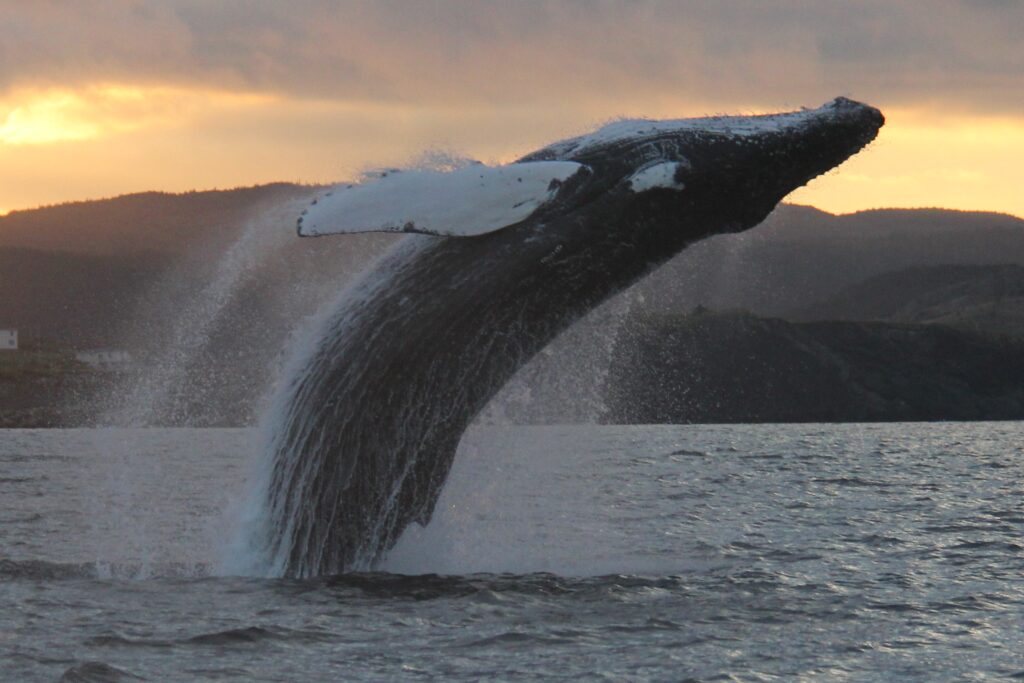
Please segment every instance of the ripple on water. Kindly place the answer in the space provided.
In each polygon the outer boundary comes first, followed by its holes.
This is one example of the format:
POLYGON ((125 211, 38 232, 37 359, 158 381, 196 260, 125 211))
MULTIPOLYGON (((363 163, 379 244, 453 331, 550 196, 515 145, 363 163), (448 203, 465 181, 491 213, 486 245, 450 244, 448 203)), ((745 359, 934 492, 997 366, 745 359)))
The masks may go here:
MULTIPOLYGON (((762 426, 572 428, 517 431, 508 444, 485 430, 470 451, 462 451, 430 524, 396 573, 378 572, 298 581, 213 576, 217 555, 196 541, 223 501, 226 481, 236 481, 247 441, 239 435, 192 430, 135 435, 133 443, 157 442, 141 481, 109 477, 83 434, 33 433, 22 458, 0 458, 0 681, 239 680, 447 680, 576 678, 582 680, 944 680, 1024 678, 1019 616, 1024 612, 1024 492, 1023 425, 762 426), (63 460, 46 458, 64 449, 75 455, 63 460)), ((21 434, 0 443, 0 454, 19 455, 21 434)))
POLYGON ((143 679, 123 669, 99 661, 91 661, 78 664, 66 670, 59 680, 63 683, 120 683, 126 681, 139 680, 143 679))

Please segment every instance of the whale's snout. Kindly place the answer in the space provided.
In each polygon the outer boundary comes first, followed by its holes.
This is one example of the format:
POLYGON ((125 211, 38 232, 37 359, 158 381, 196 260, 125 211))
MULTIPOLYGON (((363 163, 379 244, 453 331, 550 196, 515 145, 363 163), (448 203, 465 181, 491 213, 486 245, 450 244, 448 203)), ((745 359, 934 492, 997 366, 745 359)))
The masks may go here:
POLYGON ((834 110, 836 116, 845 117, 862 126, 867 130, 872 130, 876 133, 885 124, 885 118, 881 111, 873 106, 843 97, 837 97, 822 108, 834 110))
POLYGON ((885 122, 884 116, 880 110, 872 106, 840 96, 818 110, 821 114, 822 124, 826 127, 828 134, 840 138, 845 137, 853 148, 850 154, 855 153, 875 139, 885 122))
POLYGON ((880 109, 841 96, 815 110, 794 114, 791 125, 783 127, 777 135, 769 134, 764 136, 763 144, 770 157, 748 166, 763 180, 766 189, 772 190, 778 200, 804 184, 838 166, 861 150, 876 138, 885 121, 880 109))

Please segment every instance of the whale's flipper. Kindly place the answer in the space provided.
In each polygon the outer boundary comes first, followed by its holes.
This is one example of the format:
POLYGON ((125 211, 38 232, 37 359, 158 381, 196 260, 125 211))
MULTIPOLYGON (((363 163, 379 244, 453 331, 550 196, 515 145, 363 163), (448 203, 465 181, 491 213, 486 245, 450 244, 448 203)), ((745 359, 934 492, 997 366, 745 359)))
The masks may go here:
POLYGON ((467 237, 489 233, 523 221, 555 196, 559 187, 578 172, 589 172, 584 165, 570 161, 544 161, 512 164, 494 167, 477 164, 449 172, 431 171, 392 171, 364 184, 338 186, 314 202, 298 221, 299 236, 370 232, 398 232, 467 237))

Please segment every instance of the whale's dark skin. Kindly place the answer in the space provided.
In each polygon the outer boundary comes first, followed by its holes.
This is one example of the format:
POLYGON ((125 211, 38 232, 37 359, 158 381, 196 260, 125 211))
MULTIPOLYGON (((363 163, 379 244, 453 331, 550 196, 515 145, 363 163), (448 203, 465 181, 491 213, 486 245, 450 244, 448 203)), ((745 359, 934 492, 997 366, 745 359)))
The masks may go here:
POLYGON ((719 122, 577 144, 568 140, 530 154, 519 161, 570 160, 590 168, 569 178, 551 201, 523 222, 474 238, 410 236, 385 257, 345 299, 323 329, 322 338, 284 393, 282 422, 270 446, 274 459, 269 491, 269 521, 263 543, 284 575, 305 576, 369 569, 385 555, 411 521, 428 522, 464 430, 488 401, 523 364, 578 318, 693 243, 711 235, 748 229, 761 222, 786 194, 845 160, 873 139, 884 120, 878 109, 840 98, 819 109, 781 116, 779 124, 751 132, 735 135, 719 122), (662 187, 636 193, 627 178, 658 159, 678 162, 673 180, 684 188, 662 187))

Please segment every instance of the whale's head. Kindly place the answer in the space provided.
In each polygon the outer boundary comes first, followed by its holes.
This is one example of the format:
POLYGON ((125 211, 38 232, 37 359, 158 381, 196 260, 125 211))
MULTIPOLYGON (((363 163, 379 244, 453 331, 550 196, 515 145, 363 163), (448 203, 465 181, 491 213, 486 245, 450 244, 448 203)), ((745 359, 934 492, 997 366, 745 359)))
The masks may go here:
POLYGON ((560 141, 524 157, 520 162, 569 161, 582 164, 591 170, 590 193, 631 193, 634 212, 642 219, 638 224, 672 224, 674 216, 692 228, 695 218, 704 231, 690 238, 746 229, 760 222, 784 196, 846 160, 874 139, 885 120, 879 109, 841 97, 820 107, 782 114, 673 120, 625 120, 613 122, 588 135, 560 141))

